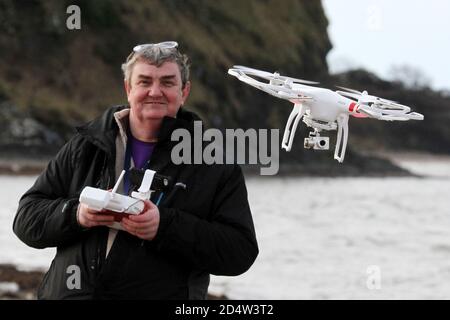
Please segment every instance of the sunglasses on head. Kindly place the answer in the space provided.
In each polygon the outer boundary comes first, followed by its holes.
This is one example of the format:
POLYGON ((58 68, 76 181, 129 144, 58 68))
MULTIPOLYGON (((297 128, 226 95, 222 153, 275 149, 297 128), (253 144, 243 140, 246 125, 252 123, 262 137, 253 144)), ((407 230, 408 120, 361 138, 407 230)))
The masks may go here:
POLYGON ((148 48, 155 47, 163 49, 171 49, 176 48, 178 47, 178 43, 174 41, 163 41, 165 42, 146 44, 142 44, 138 45, 133 48, 133 52, 138 52, 144 49, 148 48))

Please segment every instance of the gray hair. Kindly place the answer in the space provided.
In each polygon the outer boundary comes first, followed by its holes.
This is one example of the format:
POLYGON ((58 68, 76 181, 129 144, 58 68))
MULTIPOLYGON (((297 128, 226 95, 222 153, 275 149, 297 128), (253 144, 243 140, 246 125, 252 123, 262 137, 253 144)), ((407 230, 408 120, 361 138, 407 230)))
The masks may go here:
POLYGON ((177 63, 179 67, 181 75, 182 84, 182 88, 184 88, 188 80, 189 82, 190 66, 188 56, 180 53, 177 48, 160 48, 156 46, 150 46, 143 49, 137 52, 133 52, 128 56, 127 61, 123 63, 121 67, 124 75, 124 79, 131 84, 131 77, 133 68, 135 63, 139 60, 143 60, 148 63, 155 66, 160 67, 163 63, 168 61, 177 63))

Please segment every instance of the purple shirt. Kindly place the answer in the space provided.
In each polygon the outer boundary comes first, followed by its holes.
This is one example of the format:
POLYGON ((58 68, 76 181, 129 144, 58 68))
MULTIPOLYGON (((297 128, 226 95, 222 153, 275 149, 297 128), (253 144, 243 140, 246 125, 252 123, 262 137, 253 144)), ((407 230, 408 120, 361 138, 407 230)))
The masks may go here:
POLYGON ((154 147, 157 144, 154 142, 144 142, 139 140, 135 138, 130 134, 129 136, 131 148, 131 153, 134 163, 135 167, 140 169, 144 167, 146 163, 150 158, 152 154, 154 147))

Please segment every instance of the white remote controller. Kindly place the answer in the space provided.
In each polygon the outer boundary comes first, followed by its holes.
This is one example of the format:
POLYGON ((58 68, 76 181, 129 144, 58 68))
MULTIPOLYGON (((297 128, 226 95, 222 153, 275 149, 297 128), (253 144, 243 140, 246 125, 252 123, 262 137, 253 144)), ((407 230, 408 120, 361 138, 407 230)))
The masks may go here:
MULTIPOLYGON (((116 193, 119 185, 123 178, 126 170, 123 170, 112 191, 108 191, 101 189, 90 187, 85 187, 81 193, 79 199, 80 203, 84 203, 90 208, 99 211, 105 210, 113 213, 130 214, 136 215, 141 213, 144 208, 144 200, 150 199, 152 190, 150 190, 154 176, 156 172, 150 169, 146 170, 140 187, 137 192, 132 192, 132 197, 127 196, 116 193)), ((120 218, 115 221, 121 221, 120 216, 114 215, 120 218)))
POLYGON ((80 202, 88 205, 89 208, 99 211, 104 210, 112 211, 120 213, 133 214, 139 214, 144 208, 144 203, 141 199, 137 199, 116 193, 114 194, 108 191, 91 187, 85 187, 82 192, 79 199, 80 202))

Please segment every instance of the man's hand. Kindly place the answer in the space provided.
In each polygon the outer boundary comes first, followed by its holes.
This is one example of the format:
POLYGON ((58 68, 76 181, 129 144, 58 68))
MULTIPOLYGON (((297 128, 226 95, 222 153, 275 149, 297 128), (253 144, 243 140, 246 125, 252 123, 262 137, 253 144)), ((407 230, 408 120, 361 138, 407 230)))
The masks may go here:
POLYGON ((111 226, 114 221, 114 216, 108 214, 104 214, 100 211, 93 210, 88 208, 87 204, 80 203, 78 208, 77 217, 78 223, 82 226, 86 228, 90 228, 96 226, 111 226))
POLYGON ((160 215, 158 207, 149 200, 144 200, 145 206, 142 212, 138 215, 130 215, 122 219, 121 224, 125 230, 131 234, 136 236, 144 240, 152 240, 156 235, 159 227, 160 219, 160 215))

